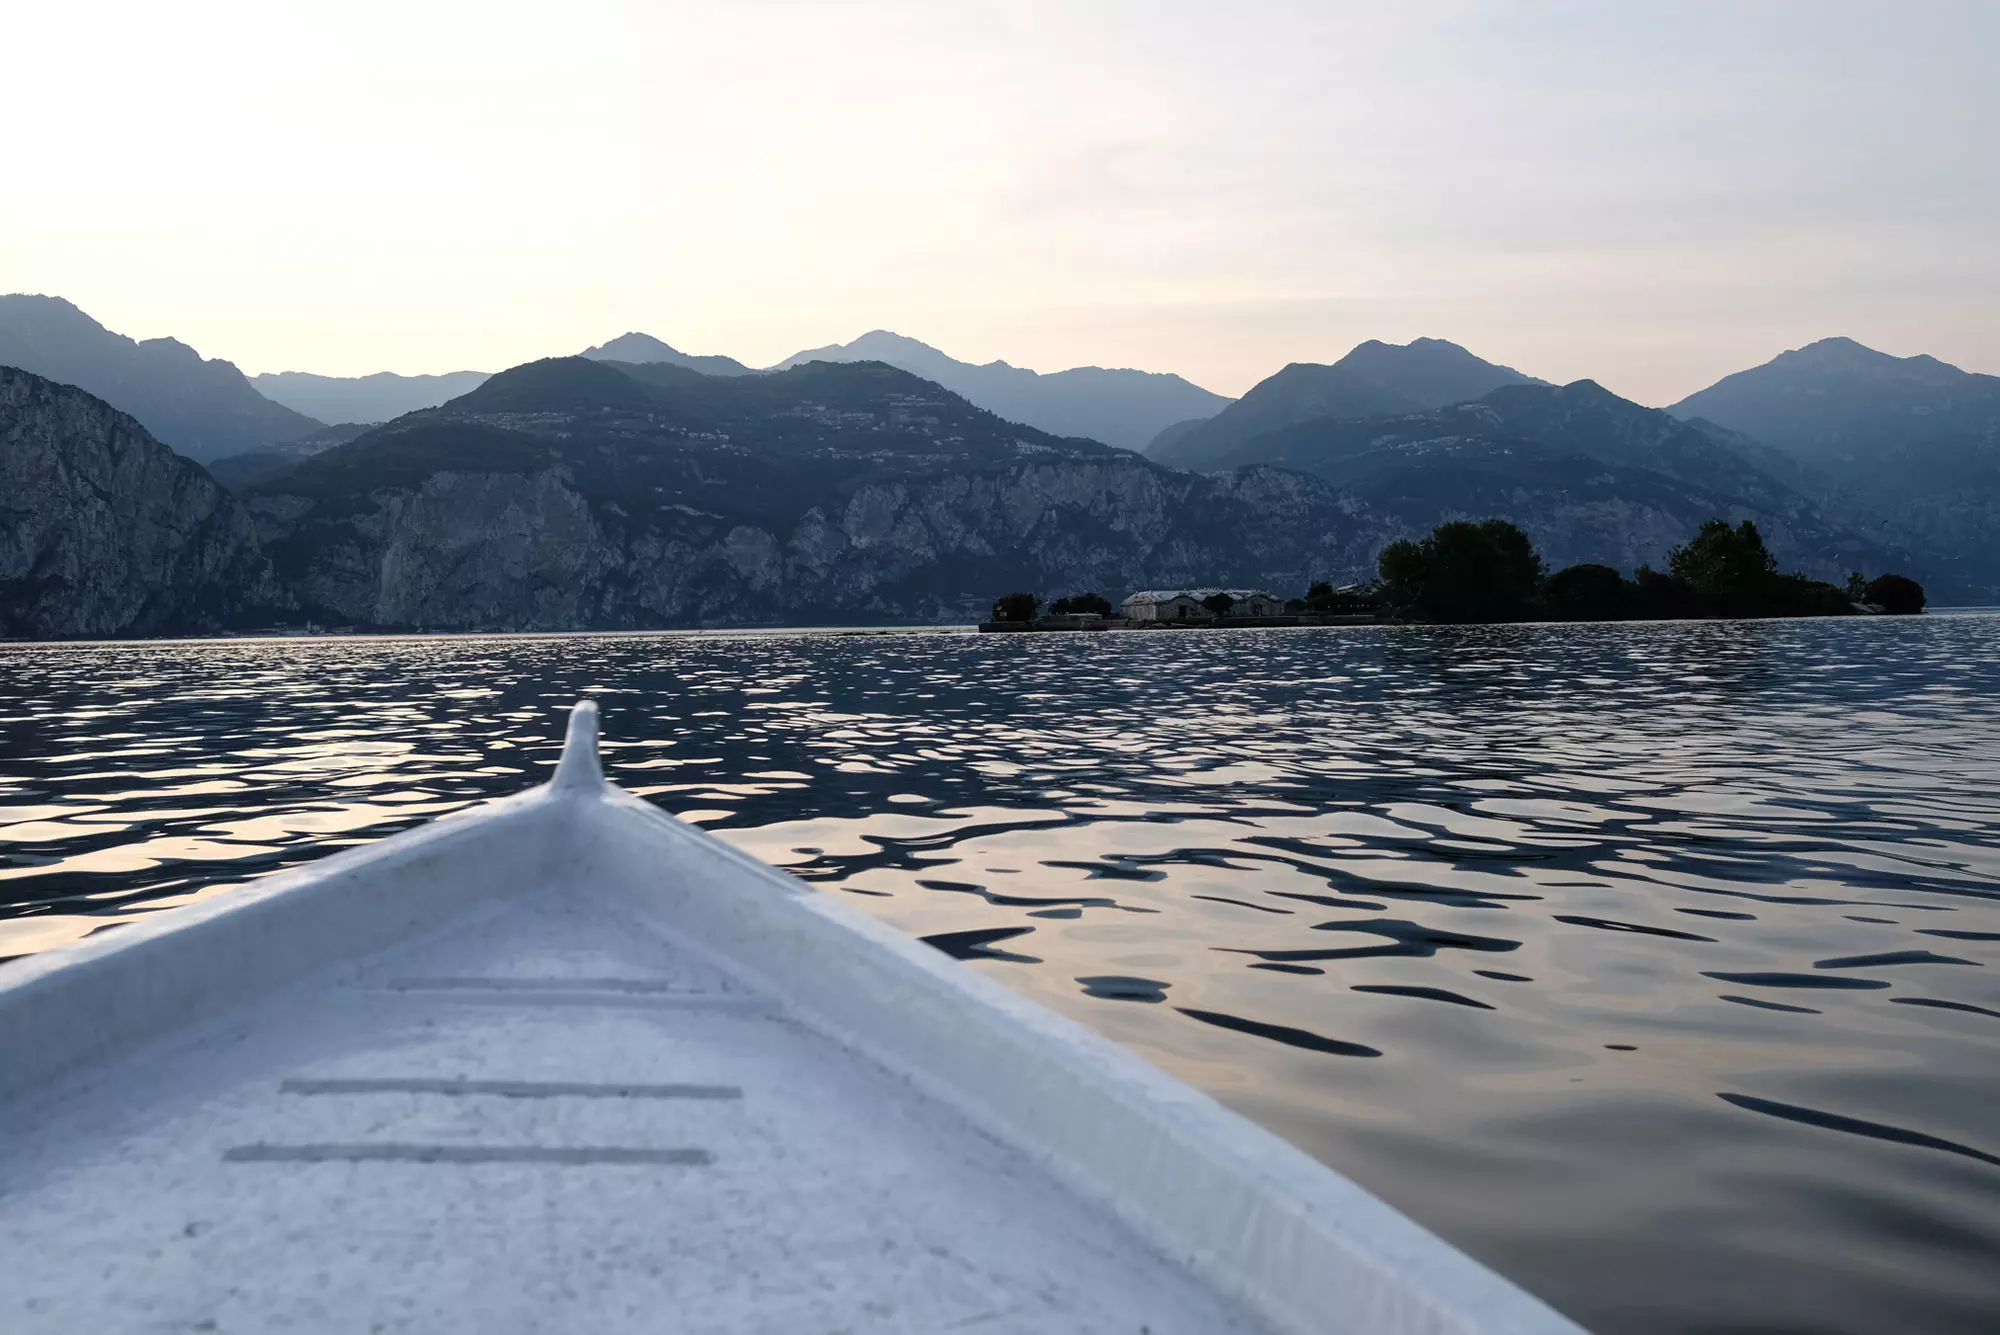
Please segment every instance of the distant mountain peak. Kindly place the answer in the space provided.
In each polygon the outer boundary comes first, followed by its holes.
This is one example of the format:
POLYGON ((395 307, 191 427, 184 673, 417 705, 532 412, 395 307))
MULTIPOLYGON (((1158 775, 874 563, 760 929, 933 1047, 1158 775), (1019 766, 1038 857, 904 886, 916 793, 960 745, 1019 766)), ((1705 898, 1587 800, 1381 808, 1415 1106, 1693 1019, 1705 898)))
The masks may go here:
POLYGON ((1419 335, 1405 344, 1398 344, 1379 339, 1367 339, 1356 345, 1342 360, 1363 354, 1386 351, 1395 352, 1447 352, 1472 357, 1476 356, 1465 347, 1447 339, 1419 335))
POLYGON ((601 361, 582 356, 546 358, 501 371, 467 393, 442 405, 450 411, 469 413, 550 413, 584 411, 602 408, 636 409, 651 406, 653 395, 627 375, 601 361))
POLYGON ((174 338, 136 340, 108 329, 65 298, 38 294, 0 295, 0 361, 57 382, 77 386, 136 418, 154 438, 200 461, 296 438, 324 424, 262 396, 230 361, 203 358, 197 350, 174 338))
MULTIPOLYGON (((1924 353, 1904 358, 1884 353, 1844 336, 1834 336, 1781 353, 1764 364, 1731 374, 1669 408, 1680 417, 1701 415, 1774 444, 1797 433, 1786 417, 1796 418, 1801 406, 1790 401, 1801 394, 1833 394, 1845 402, 1854 395, 1870 393, 1864 387, 1903 383, 1910 391, 1963 389, 1983 396, 1993 392, 2000 379, 1974 374, 1924 353)), ((1851 411, 1865 411, 1861 399, 1852 400, 1851 411)), ((1818 417, 1823 404, 1816 406, 1811 415, 1818 417)))
POLYGON ((667 363, 711 375, 742 375, 752 373, 751 368, 729 356, 687 354, 651 334, 629 331, 604 343, 584 350, 579 356, 595 361, 616 361, 636 364, 667 363))
POLYGON ((1863 508, 1909 535, 1913 547, 1920 545, 1983 601, 2000 585, 2000 457, 2000 377, 1968 372, 1929 355, 1895 357, 1845 337, 1822 339, 1721 379, 1668 409, 1681 419, 1703 419, 1776 449, 1817 476, 1817 489, 1863 508))
POLYGON ((934 383, 1003 418, 1066 438, 1086 438, 1137 451, 1168 425, 1214 414, 1231 402, 1174 374, 1084 366, 1043 374, 999 359, 982 364, 967 363, 910 336, 878 327, 845 344, 832 344, 795 353, 771 369, 782 370, 812 362, 880 361, 934 383))
POLYGON ((1154 440, 1145 451, 1158 462, 1202 471, 1260 461, 1251 444, 1258 436, 1317 418, 1350 419, 1424 412, 1475 399, 1504 386, 1545 384, 1509 367, 1486 362, 1459 345, 1443 339, 1420 338, 1403 345, 1368 339, 1331 364, 1293 362, 1252 388, 1241 399, 1210 420, 1192 428, 1176 427, 1172 435, 1154 440))
POLYGON ((629 331, 602 344, 587 349, 580 355, 595 360, 618 360, 639 362, 677 358, 687 355, 652 335, 637 331, 629 331), (667 354, 662 357, 650 354, 667 354))
POLYGON ((846 346, 849 351, 887 349, 943 355, 940 350, 917 339, 886 329, 875 329, 861 335, 846 346))
POLYGON ((1881 368, 1904 360, 1869 347, 1849 337, 1835 336, 1814 341, 1799 348, 1786 351, 1772 360, 1772 365, 1814 366, 1832 368, 1881 368))
POLYGON ((12 293, 0 295, 0 307, 11 306, 21 309, 35 310, 45 318, 66 316, 84 325, 101 331, 104 327, 69 300, 61 296, 48 294, 12 293))

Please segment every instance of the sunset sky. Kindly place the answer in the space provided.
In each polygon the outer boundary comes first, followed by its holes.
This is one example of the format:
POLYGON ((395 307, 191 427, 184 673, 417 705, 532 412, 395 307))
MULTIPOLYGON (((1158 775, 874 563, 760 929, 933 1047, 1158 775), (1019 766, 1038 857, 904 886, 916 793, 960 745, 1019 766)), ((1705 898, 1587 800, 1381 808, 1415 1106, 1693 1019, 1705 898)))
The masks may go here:
POLYGON ((1666 403, 1779 351, 1831 334, 2000 374, 2000 3, 1899 3, 1202 3, 587 3, 66 3, 12 8, 0 57, 0 121, 10 127, 9 168, 0 179, 0 289, 65 295, 111 328, 142 338, 170 334, 254 372, 492 369, 643 329, 693 353, 724 352, 754 364, 886 326, 976 362, 1000 357, 1045 371, 1089 363, 1170 370, 1232 395, 1289 361, 1331 361, 1361 339, 1439 336, 1553 381, 1589 377, 1644 403, 1666 403))

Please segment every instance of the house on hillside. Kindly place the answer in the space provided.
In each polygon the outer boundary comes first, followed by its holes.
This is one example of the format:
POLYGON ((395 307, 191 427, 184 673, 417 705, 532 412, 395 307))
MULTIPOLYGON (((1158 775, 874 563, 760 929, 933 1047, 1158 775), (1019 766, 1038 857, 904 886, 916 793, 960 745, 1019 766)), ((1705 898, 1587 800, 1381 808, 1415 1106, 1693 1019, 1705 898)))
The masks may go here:
POLYGON ((1284 602, 1265 590, 1197 588, 1177 590, 1149 590, 1133 593, 1121 605, 1121 614, 1129 620, 1147 622, 1202 622, 1216 619, 1204 602, 1218 593, 1226 594, 1233 601, 1228 614, 1231 618, 1244 617, 1258 618, 1284 615, 1284 602))

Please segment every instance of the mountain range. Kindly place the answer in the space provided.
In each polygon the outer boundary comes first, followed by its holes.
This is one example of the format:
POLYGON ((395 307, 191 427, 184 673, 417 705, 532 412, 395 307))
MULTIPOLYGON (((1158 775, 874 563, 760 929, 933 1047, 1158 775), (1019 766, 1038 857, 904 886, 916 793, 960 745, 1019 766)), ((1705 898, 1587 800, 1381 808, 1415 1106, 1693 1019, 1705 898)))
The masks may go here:
POLYGON ((263 396, 230 361, 204 359, 189 346, 170 338, 138 341, 109 331, 67 301, 57 297, 17 294, 0 296, 0 364, 84 389, 137 418, 155 437, 190 458, 205 461, 298 438, 326 424, 263 396))
POLYGON ((1535 381, 1506 384, 1470 401, 1421 412, 1367 417, 1317 417, 1251 437, 1230 450, 1235 465, 1274 466, 1312 474, 1421 530, 1443 517, 1503 515, 1528 528, 1541 546, 1561 561, 1589 560, 1629 569, 1644 563, 1659 565, 1665 550, 1710 517, 1752 517, 1790 564, 1827 580, 1859 568, 1906 567, 1921 561, 1763 467, 1762 450, 1710 425, 1686 423, 1663 411, 1642 407, 1585 380, 1559 387, 1535 381))
POLYGON ((1928 356, 1892 357, 1845 338, 1830 338, 1783 354, 1761 366, 1731 375, 1669 408, 1674 415, 1740 432, 1796 460, 1804 473, 1800 486, 1829 506, 1873 518, 1884 535, 1928 553, 1933 571, 1984 600, 2000 598, 2000 377, 1970 373, 1928 356))
MULTIPOLYGON (((800 351, 765 371, 783 370, 814 361, 841 362, 880 361, 944 386, 982 408, 1054 435, 1086 438, 1137 450, 1173 422, 1212 415, 1232 402, 1174 375, 1131 370, 1085 367, 1044 374, 996 361, 982 365, 960 361, 918 340, 879 329, 847 343, 800 351)), ((347 379, 292 372, 258 375, 251 383, 272 399, 324 421, 386 421, 410 411, 437 406, 474 388, 488 373, 468 371, 436 376, 403 376, 387 373, 347 379)), ((581 352, 586 359, 634 364, 669 364, 719 377, 764 373, 729 356, 687 354, 650 334, 630 332, 581 352)))
POLYGON ((1472 405, 1347 427, 1312 424, 1311 452, 1209 474, 1168 468, 1133 452, 1010 423, 935 385, 882 363, 809 363, 762 376, 714 377, 665 363, 633 364, 569 357, 517 366, 458 398, 283 463, 229 494, 149 438, 128 418, 77 390, 15 373, 32 391, 0 406, 0 425, 25 446, 17 486, 40 539, 0 564, 7 633, 116 633, 110 612, 61 619, 58 606, 130 605, 133 629, 201 629, 268 615, 382 629, 544 629, 963 619, 979 615, 997 589, 1104 590, 1213 581, 1295 591, 1312 579, 1365 579, 1385 543, 1466 513, 1502 513, 1526 526, 1550 561, 1659 561, 1704 518, 1755 517, 1786 562, 1824 575, 1899 558, 1841 529, 1784 485, 1742 464, 1719 486, 1674 476, 1718 470, 1732 458, 1718 438, 1591 386, 1509 386, 1472 405), (122 513, 207 515, 181 546, 219 552, 199 570, 230 569, 234 583, 203 573, 132 602, 159 545, 119 555, 121 524, 104 519, 88 543, 66 543, 72 515, 92 497, 122 513), (83 471, 108 431, 179 481, 48 486, 83 471), (1565 442, 1618 440, 1616 465, 1565 442), (154 493, 176 488, 196 499, 160 505, 154 493))
POLYGON ((1310 579, 1367 579, 1383 544, 1450 518, 1503 516, 1523 525, 1553 564, 1657 565, 1706 518, 1755 519, 1784 565, 1838 581, 1851 569, 1913 573, 1943 602, 2000 598, 1999 379, 1829 339, 1730 378, 1666 411, 1644 408, 1587 381, 1553 386, 1438 339, 1364 344, 1333 364, 1292 364, 1210 418, 1161 427, 1144 454, 1009 419, 933 380, 853 352, 871 346, 918 362, 936 350, 882 333, 759 372, 727 358, 691 357, 643 334, 485 377, 451 399, 374 425, 283 417, 288 436, 208 460, 214 480, 160 444, 131 396, 157 382, 117 373, 176 348, 188 383, 162 398, 211 443, 258 398, 239 372, 167 340, 134 344, 52 298, 0 299, 0 332, 16 355, 112 386, 99 397, 19 372, 0 414, 15 489, 0 536, 0 634, 113 634, 301 619, 384 628, 583 628, 974 617, 1003 585, 1058 592, 1219 581, 1294 591, 1310 579))
MULTIPOLYGON (((380 423, 413 411, 435 406, 472 390, 489 377, 487 372, 469 371, 411 375, 383 372, 357 377, 337 377, 297 371, 257 374, 249 381, 259 393, 298 412, 328 423, 380 423)), ((284 443, 279 440, 265 440, 263 445, 284 443)))
POLYGON ((1087 438, 1138 451, 1172 423, 1214 415, 1232 402, 1176 375, 1125 369, 1083 367, 1045 374, 997 361, 977 365, 955 359, 926 344, 885 330, 874 330, 846 344, 830 345, 793 354, 773 369, 784 369, 814 361, 837 362, 880 361, 937 384, 998 415, 1059 436, 1087 438))
POLYGON ((1305 477, 1269 469, 1214 479, 1157 467, 1131 452, 1008 422, 931 383, 880 362, 811 362, 761 376, 713 377, 666 363, 632 364, 563 357, 516 367, 442 407, 406 416, 246 487, 243 499, 278 572, 309 614, 333 622, 385 627, 540 628, 953 619, 981 615, 997 586, 1183 581, 1214 577, 1299 583, 1312 569, 1352 567, 1379 536, 1341 519, 1333 493, 1305 477))
POLYGON ((1160 463, 1206 471, 1260 460, 1260 451, 1248 443, 1262 434, 1316 419, 1347 419, 1413 413, 1470 400, 1505 385, 1546 384, 1512 369, 1486 362, 1460 346, 1441 339, 1419 338, 1404 346, 1368 340, 1331 365, 1293 363, 1253 387, 1243 397, 1201 420, 1177 422, 1148 442, 1145 453, 1160 463))

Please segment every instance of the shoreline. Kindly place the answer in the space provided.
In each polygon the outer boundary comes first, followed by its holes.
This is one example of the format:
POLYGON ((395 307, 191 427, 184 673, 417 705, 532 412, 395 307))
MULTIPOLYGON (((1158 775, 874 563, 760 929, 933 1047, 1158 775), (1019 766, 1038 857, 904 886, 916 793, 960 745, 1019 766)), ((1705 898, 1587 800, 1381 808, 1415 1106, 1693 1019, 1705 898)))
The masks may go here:
MULTIPOLYGON (((299 632, 280 629, 211 634, 48 639, 0 638, 0 650, 18 647, 113 647, 123 645, 318 643, 338 641, 535 640, 591 637, 625 639, 656 637, 756 638, 811 635, 853 638, 904 635, 977 636, 980 632, 979 622, 903 624, 722 626, 632 629, 299 632)), ((2000 614, 2000 603, 1932 607, 1913 615, 1882 614, 1844 617, 1797 616, 1750 618, 1630 618, 1618 620, 1545 620, 1451 623, 1364 619, 1351 621, 1297 622, 1266 619, 1253 624, 1161 624, 1157 629, 1177 631, 1307 630, 1330 629, 1467 629, 1501 626, 1519 627, 1714 624, 1812 621, 1859 623, 2000 614)), ((1046 632, 1031 629, 1003 631, 999 634, 1070 633, 1070 628, 1051 628, 1046 632)), ((1119 629, 1155 629, 1144 624, 1119 629)))

